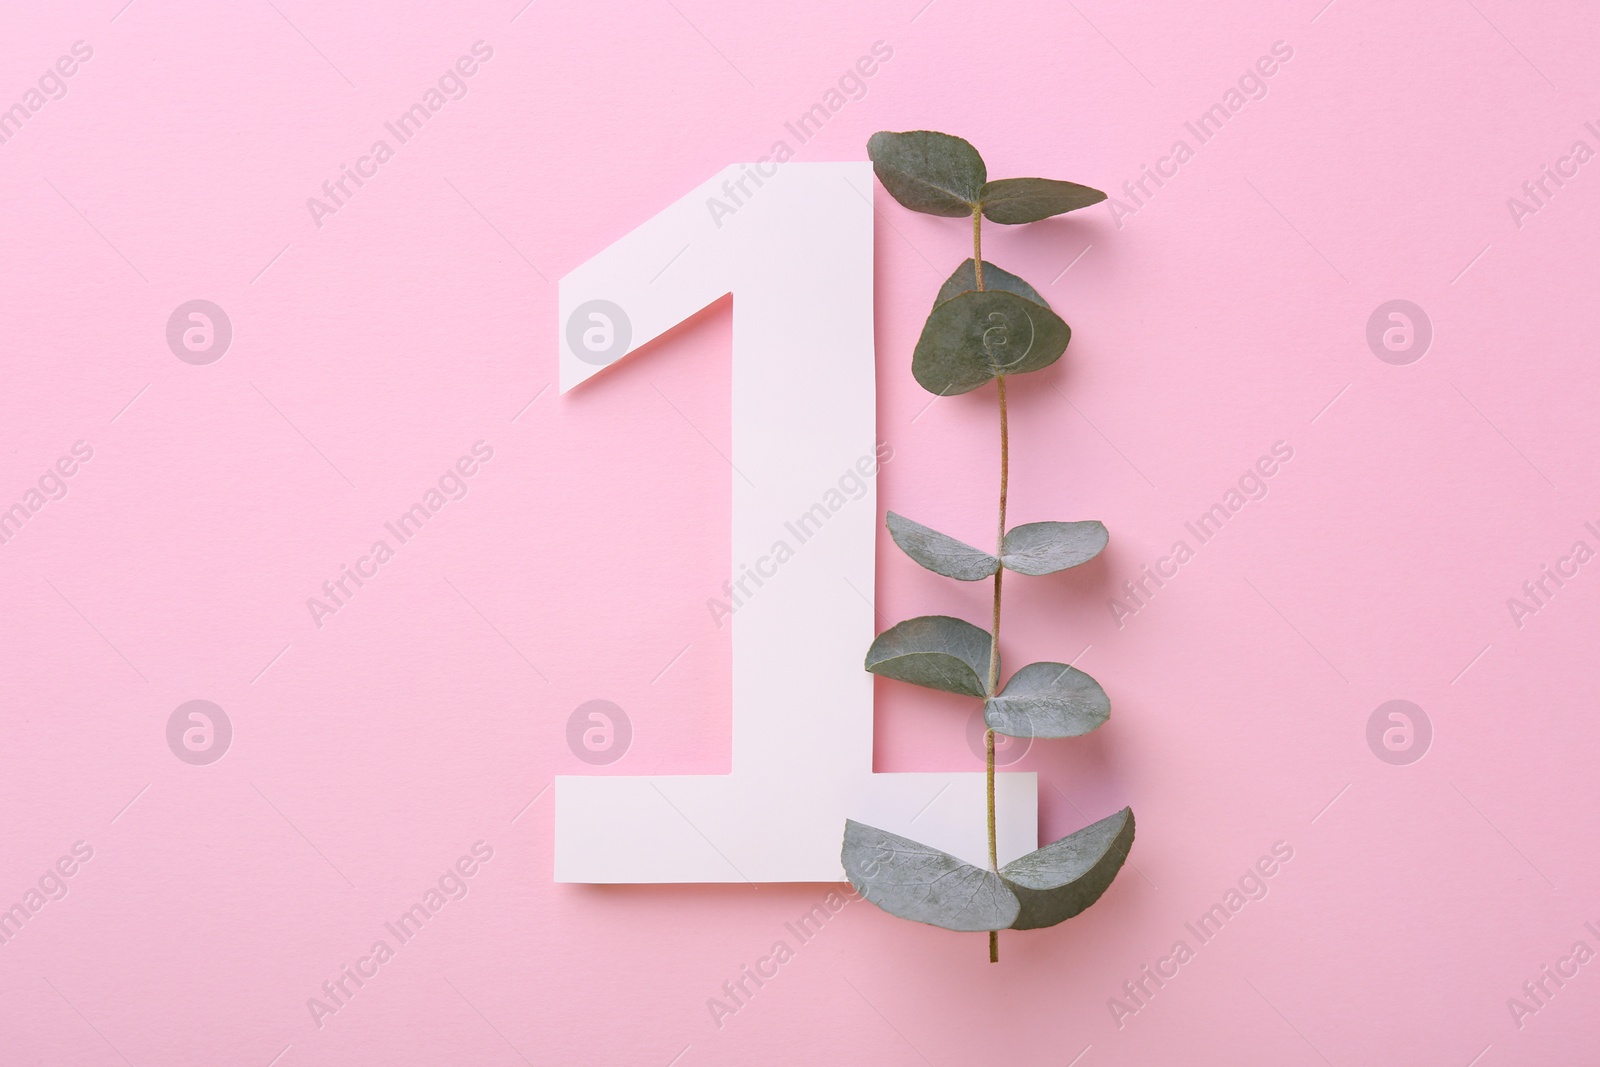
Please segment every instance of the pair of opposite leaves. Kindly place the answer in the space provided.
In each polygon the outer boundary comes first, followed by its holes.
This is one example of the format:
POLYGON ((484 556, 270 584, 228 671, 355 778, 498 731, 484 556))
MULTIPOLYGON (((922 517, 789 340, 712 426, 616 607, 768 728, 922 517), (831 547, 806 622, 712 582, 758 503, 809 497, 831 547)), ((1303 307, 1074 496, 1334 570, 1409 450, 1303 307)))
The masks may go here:
POLYGON ((895 916, 962 932, 1045 928, 1067 920, 1093 904, 1110 885, 1130 850, 1136 828, 1132 811, 1127 808, 995 870, 978 867, 915 841, 848 819, 841 858, 850 880, 871 903, 895 916))

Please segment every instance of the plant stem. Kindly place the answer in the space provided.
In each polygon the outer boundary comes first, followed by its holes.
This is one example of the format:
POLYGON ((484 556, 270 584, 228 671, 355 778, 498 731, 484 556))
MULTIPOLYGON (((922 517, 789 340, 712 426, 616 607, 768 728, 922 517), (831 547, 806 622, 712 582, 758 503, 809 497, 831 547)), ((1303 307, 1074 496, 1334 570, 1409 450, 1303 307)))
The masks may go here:
POLYGON ((983 263, 981 255, 981 229, 982 217, 980 209, 975 208, 972 215, 973 220, 974 262, 976 289, 984 292, 983 271, 983 263))
MULTIPOLYGON (((1005 376, 996 376, 999 404, 1000 442, 1000 484, 995 558, 1001 558, 1004 535, 1008 481, 1009 450, 1005 376)), ((997 851, 995 779, 995 733, 991 728, 985 734, 987 823, 988 849, 991 869, 998 871, 997 851)), ((987 688, 989 694, 995 694, 998 682, 1000 617, 1001 613, 1003 567, 997 567, 994 578, 991 642, 987 688)), ((976 290, 984 291, 981 249, 981 210, 974 209, 973 216, 974 263, 976 290)), ((989 954, 991 963, 998 962, 998 931, 989 931, 989 954)))
MULTIPOLYGON (((1001 558, 1005 527, 1009 451, 1005 377, 1001 375, 996 378, 999 402, 1000 424, 1000 484, 995 558, 1001 558)), ((997 855, 995 786, 995 742, 993 729, 986 732, 986 781, 989 858, 992 869, 998 870, 997 855)), ((988 692, 995 693, 998 681, 1000 620, 1004 566, 996 568, 994 586, 988 692)), ((998 962, 998 931, 990 931, 990 962, 998 962)))

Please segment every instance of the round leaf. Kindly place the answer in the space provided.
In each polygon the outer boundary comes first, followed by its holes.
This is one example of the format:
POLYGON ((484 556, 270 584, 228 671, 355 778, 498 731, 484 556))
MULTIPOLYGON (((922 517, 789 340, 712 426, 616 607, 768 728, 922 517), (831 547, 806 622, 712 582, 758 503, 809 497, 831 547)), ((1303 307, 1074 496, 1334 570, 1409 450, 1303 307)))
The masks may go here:
POLYGON ((965 292, 937 305, 929 316, 913 354, 913 375, 925 389, 941 396, 970 392, 1000 374, 1024 373, 1040 369, 1058 360, 1070 341, 1070 328, 1050 309, 1014 293, 998 290, 965 292))
POLYGON ((1110 712, 1110 702, 1102 687, 1090 676, 1068 665, 1051 662, 1036 662, 1024 666, 1007 681, 1000 694, 989 699, 985 707, 985 720, 989 728, 1008 736, 1027 738, 1058 738, 1079 736, 1095 729, 1106 721, 1110 712))
POLYGON ((1107 198, 1103 191, 1070 182, 1037 178, 1018 178, 985 183, 981 192, 983 215, 991 221, 1008 225, 1028 223, 1075 210, 1103 201, 1107 198))
POLYGON ((1002 561, 1007 569, 1027 575, 1044 575, 1077 566, 1097 556, 1108 544, 1108 534, 1102 522, 1092 520, 1075 522, 1041 522, 1017 526, 1007 532, 1002 542, 1002 561))
POLYGON ((1001 867, 1000 875, 1022 905, 1011 929, 1033 929, 1053 926, 1085 910, 1099 898, 1111 884, 1127 856, 1135 836, 1135 821, 1130 807, 1001 867))
POLYGON ((852 820, 847 820, 841 860, 851 884, 868 900, 892 915, 957 931, 970 932, 1006 929, 1018 919, 1020 907, 1017 897, 996 872, 969 864, 941 851, 852 820))
POLYGON ((926 616, 906 620, 877 636, 866 657, 865 667, 869 672, 937 690, 978 697, 986 696, 989 667, 991 638, 988 632, 962 620, 946 616, 926 616))
MULTIPOLYGON (((983 264, 985 290, 996 290, 1010 292, 1048 308, 1048 302, 1025 280, 985 260, 983 264)), ((940 288, 935 301, 936 306, 964 292, 975 291, 977 287, 973 259, 970 257, 958 267, 940 288)))
POLYGON ((893 538, 909 557, 930 571, 962 581, 976 581, 994 574, 1001 561, 981 550, 889 511, 886 523, 893 538))
POLYGON ((973 145, 958 137, 933 131, 876 132, 868 141, 868 153, 879 181, 898 202, 912 210, 945 217, 970 216, 978 205, 986 178, 986 166, 973 145))

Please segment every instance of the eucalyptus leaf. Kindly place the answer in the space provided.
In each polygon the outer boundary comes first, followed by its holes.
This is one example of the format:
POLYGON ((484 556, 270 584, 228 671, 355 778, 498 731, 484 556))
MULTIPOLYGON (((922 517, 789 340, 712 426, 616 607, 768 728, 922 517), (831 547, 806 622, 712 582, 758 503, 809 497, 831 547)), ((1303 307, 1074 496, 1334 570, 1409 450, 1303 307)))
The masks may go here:
POLYGON ((1001 563, 995 557, 956 539, 889 511, 887 518, 887 526, 894 540, 911 559, 930 571, 962 581, 976 581, 994 574, 1001 563))
POLYGON ((1068 665, 1047 661, 1028 664, 1017 671, 1006 683, 999 694, 986 700, 984 716, 989 728, 1008 736, 1024 738, 1059 738, 1080 736, 1095 729, 1106 721, 1110 712, 1109 697, 1091 676, 1068 665))
POLYGON ((1020 930, 1051 927, 1085 910, 1099 898, 1110 885, 1127 857, 1135 835, 1135 820, 1130 807, 1125 809, 1001 867, 1000 875, 1022 906, 1011 928, 1020 930))
POLYGON ((892 915, 956 931, 971 932, 1005 929, 1017 922, 1020 912, 1019 899, 996 872, 969 864, 941 851, 852 820, 847 820, 841 858, 850 883, 869 901, 892 915))
POLYGON ((963 620, 945 616, 923 616, 904 621, 877 636, 866 656, 865 667, 869 672, 937 690, 978 697, 987 696, 991 638, 989 633, 963 620))
POLYGON ((1044 575, 1075 567, 1097 556, 1108 544, 1108 534, 1102 522, 1091 520, 1074 522, 1042 522, 1020 525, 1007 532, 1002 541, 1002 561, 1007 569, 1027 575, 1044 575))
MULTIPOLYGON (((983 264, 985 290, 994 290, 1010 292, 1048 308, 1048 302, 1025 280, 985 260, 983 264)), ((957 268, 941 287, 935 299, 935 307, 964 292, 977 290, 974 261, 970 256, 962 265, 957 268)))
POLYGON ((912 210, 944 217, 970 216, 979 203, 986 179, 986 167, 977 150, 963 138, 932 131, 877 132, 869 140, 867 148, 876 175, 885 188, 900 204, 912 210))
POLYGON ((1017 178, 989 182, 984 185, 981 194, 983 215, 994 223, 1009 225, 1029 223, 1089 206, 1107 199, 1107 194, 1100 190, 1070 182, 1038 178, 1017 178))
POLYGON ((913 354, 913 375, 925 389, 939 395, 955 395, 976 389, 997 375, 1036 371, 1058 360, 1070 340, 1070 327, 1050 309, 1014 293, 995 289, 979 292, 964 292, 936 306, 929 316, 913 354))

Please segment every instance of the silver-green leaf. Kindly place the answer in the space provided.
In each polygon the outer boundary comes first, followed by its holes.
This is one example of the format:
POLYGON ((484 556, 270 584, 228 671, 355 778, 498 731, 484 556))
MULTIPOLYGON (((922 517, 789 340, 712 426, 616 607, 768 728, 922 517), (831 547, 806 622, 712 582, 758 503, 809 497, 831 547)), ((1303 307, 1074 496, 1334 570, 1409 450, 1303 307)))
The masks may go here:
POLYGON ((1102 687, 1089 675, 1068 665, 1054 662, 1035 662, 1022 667, 1007 682, 1000 693, 986 701, 984 716, 989 728, 1008 736, 1024 738, 1059 738, 1080 736, 1097 728, 1109 718, 1110 702, 1102 687))
POLYGON ((962 581, 977 581, 994 574, 1001 562, 995 557, 956 539, 889 511, 887 518, 887 526, 894 540, 911 559, 930 571, 962 581))
POLYGON ((1002 541, 1002 562, 1007 569, 1027 575, 1044 575, 1077 566, 1097 556, 1108 544, 1108 534, 1102 522, 1092 520, 1073 522, 1039 522, 1017 526, 1007 532, 1002 541))
POLYGON ((913 375, 925 389, 938 395, 955 395, 976 389, 997 375, 1035 371, 1054 363, 1065 350, 1070 339, 1070 327, 1051 310, 1015 293, 997 290, 964 292, 936 306, 927 320, 913 354, 913 375))
POLYGON ((876 175, 887 191, 902 205, 912 210, 944 217, 970 216, 979 204, 986 179, 986 167, 977 150, 963 138, 932 131, 877 132, 868 140, 868 151, 876 175))
POLYGON ((937 690, 978 697, 987 695, 991 638, 989 633, 963 620, 945 616, 923 616, 904 621, 877 636, 866 656, 865 667, 869 672, 937 690))
POLYGON ((1022 905, 1010 928, 1022 930, 1053 926, 1085 910, 1097 900, 1111 884, 1127 856, 1135 836, 1135 821, 1130 807, 1125 809, 1001 867, 1000 875, 1022 905))
POLYGON ((982 214, 995 223, 1009 225, 1030 223, 1099 203, 1108 197, 1103 191, 1071 182, 1037 178, 1019 178, 987 182, 981 190, 982 214))
POLYGON ((1015 924, 1021 911, 1018 898, 996 872, 969 864, 941 851, 852 820, 847 820, 841 858, 850 883, 868 900, 891 915, 956 931, 972 932, 1005 929, 1015 924))
MULTIPOLYGON (((1048 308, 1050 304, 1026 281, 986 260, 983 263, 985 290, 996 290, 1010 292, 1048 308)), ((977 290, 974 260, 970 257, 957 268, 941 287, 935 299, 935 307, 964 292, 977 290)))

